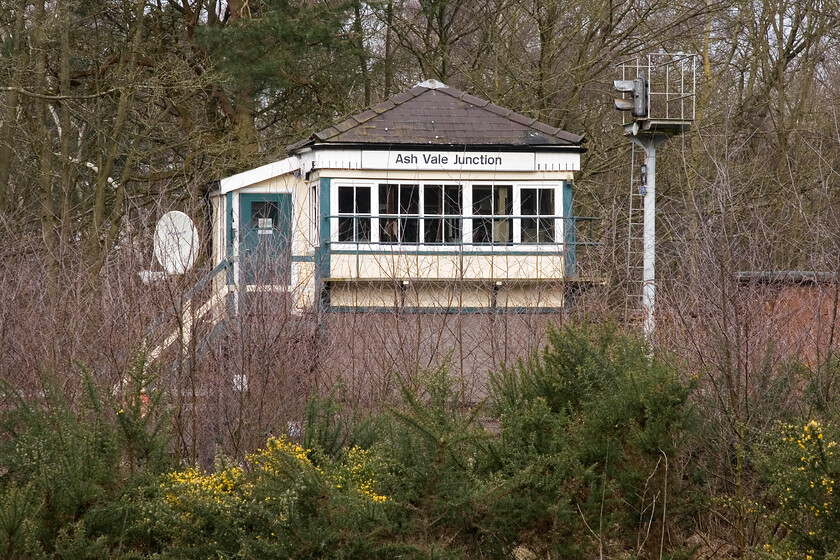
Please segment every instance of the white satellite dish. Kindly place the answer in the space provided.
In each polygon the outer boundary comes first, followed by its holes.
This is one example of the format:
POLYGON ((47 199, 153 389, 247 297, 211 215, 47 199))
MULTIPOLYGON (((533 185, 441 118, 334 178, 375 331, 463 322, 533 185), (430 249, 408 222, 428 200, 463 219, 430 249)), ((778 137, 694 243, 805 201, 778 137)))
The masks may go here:
POLYGON ((168 274, 182 274, 191 268, 194 264, 198 255, 199 247, 198 231, 192 221, 185 213, 178 211, 170 211, 163 215, 157 223, 154 236, 154 253, 158 261, 168 274))

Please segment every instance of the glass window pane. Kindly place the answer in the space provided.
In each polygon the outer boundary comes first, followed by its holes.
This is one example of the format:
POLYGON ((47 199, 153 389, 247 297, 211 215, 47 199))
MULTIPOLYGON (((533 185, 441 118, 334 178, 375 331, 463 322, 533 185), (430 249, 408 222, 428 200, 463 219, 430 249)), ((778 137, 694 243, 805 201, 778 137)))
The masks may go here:
POLYGON ((250 226, 255 228, 264 229, 267 227, 276 229, 278 225, 278 218, 279 212, 277 202, 257 201, 251 203, 251 215, 250 226))
POLYGON ((552 216, 555 214, 554 207, 554 191, 551 189, 540 189, 539 204, 540 214, 544 216, 552 216))
MULTIPOLYGON (((420 242, 435 243, 461 243, 462 186, 458 185, 429 184, 422 187, 423 195, 419 184, 403 184, 399 185, 383 183, 378 185, 379 191, 379 201, 378 205, 379 241, 383 243, 416 243, 420 242), (443 219, 443 215, 452 215, 453 219, 443 219)), ((492 187, 485 187, 483 204, 488 214, 492 211, 492 187)), ((357 223, 357 236, 369 235, 361 230, 365 225, 357 223)), ((488 226, 487 235, 492 236, 492 227, 488 226)), ((366 197, 360 205, 370 205, 366 197)), ((359 197, 357 192, 357 207, 359 197)))
POLYGON ((397 214, 397 185, 381 184, 379 187, 379 214, 397 214))
POLYGON ((371 195, 370 188, 366 187, 356 187, 356 213, 369 214, 371 209, 371 195))
POLYGON ((363 218, 356 218, 357 224, 357 234, 358 238, 357 241, 362 241, 367 242, 371 241, 371 219, 367 217, 363 218))
POLYGON ((400 214, 419 214, 419 189, 417 185, 400 185, 400 197, 399 204, 400 214))
POLYGON ((529 189, 521 189, 521 215, 537 215, 537 189, 529 189))
POLYGON ((418 242, 419 226, 419 218, 403 218, 401 221, 401 226, 402 232, 401 241, 408 243, 414 243, 418 242))
POLYGON ((522 243, 538 243, 537 219, 533 218, 523 218, 521 222, 522 236, 522 243))
POLYGON ((448 243, 461 243, 461 218, 447 218, 444 222, 443 242, 448 243))
POLYGON ((462 189, 460 185, 447 185, 444 190, 445 198, 444 210, 445 214, 459 216, 462 212, 462 189))
POLYGON ((380 224, 380 241, 384 243, 392 243, 397 242, 398 238, 397 236, 398 232, 398 220, 395 218, 380 218, 379 222, 380 224))
POLYGON ((338 235, 339 241, 354 241, 354 218, 350 217, 343 217, 339 218, 338 235))
POLYGON ((512 187, 508 185, 497 185, 494 189, 494 214, 499 215, 508 215, 512 214, 512 187))
POLYGON ((442 236, 442 232, 443 220, 439 218, 425 218, 424 223, 425 230, 424 235, 424 241, 428 243, 439 243, 443 241, 442 236))
POLYGON ((473 189, 473 213, 476 215, 492 215, 492 188, 488 186, 475 186, 473 189))
POLYGON ((350 214, 354 212, 354 187, 350 186, 351 187, 339 187, 338 192, 338 212, 344 214, 350 214))
POLYGON ((491 232, 492 230, 492 220, 488 218, 477 218, 473 220, 473 243, 492 243, 492 238, 491 232))
POLYGON ((551 188, 522 188, 521 193, 520 212, 522 216, 539 216, 539 218, 521 218, 521 239, 523 243, 553 243, 555 236, 554 226, 555 221, 552 217, 555 213, 555 191, 551 188))
POLYGON ((442 187, 439 185, 425 185, 424 190, 424 215, 439 215, 443 213, 441 196, 442 192, 442 187))
POLYGON ((541 218, 540 220, 539 243, 550 243, 554 242, 554 219, 550 218, 541 218))
POLYGON ((513 220, 509 219, 496 219, 494 226, 494 237, 493 241, 497 243, 511 243, 513 240, 512 229, 513 220))

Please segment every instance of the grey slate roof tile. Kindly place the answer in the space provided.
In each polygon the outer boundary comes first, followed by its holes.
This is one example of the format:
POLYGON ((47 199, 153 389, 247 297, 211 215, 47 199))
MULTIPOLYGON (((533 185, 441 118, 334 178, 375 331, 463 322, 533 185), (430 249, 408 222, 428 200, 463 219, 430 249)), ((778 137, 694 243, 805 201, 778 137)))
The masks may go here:
POLYGON ((521 124, 527 126, 531 126, 538 121, 534 118, 529 117, 516 113, 511 113, 507 118, 516 123, 521 124))
POLYGON ((313 143, 425 144, 477 146, 495 145, 513 147, 522 146, 559 146, 578 147, 585 141, 583 137, 558 129, 448 86, 424 82, 369 109, 314 134, 310 137, 286 148, 291 153, 313 143))
POLYGON ((490 103, 489 101, 479 98, 470 94, 465 94, 460 97, 461 100, 465 102, 481 108, 488 106, 490 103))
MULTIPOLYGON (((341 132, 337 127, 330 127, 318 133, 319 136, 326 138, 333 136, 341 132)), ((352 125, 348 128, 352 128, 354 125, 352 125)))
POLYGON ((358 124, 351 119, 349 119, 336 124, 332 128, 336 129, 340 133, 349 130, 358 124))

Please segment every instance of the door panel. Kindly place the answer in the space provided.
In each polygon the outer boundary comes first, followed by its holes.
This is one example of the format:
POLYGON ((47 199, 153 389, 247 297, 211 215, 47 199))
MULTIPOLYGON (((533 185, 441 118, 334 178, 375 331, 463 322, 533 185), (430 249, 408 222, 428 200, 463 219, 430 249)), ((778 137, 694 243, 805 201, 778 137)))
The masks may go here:
POLYGON ((241 212, 241 223, 240 254, 245 281, 247 285, 288 286, 290 282, 291 262, 291 194, 241 194, 240 198, 241 212))

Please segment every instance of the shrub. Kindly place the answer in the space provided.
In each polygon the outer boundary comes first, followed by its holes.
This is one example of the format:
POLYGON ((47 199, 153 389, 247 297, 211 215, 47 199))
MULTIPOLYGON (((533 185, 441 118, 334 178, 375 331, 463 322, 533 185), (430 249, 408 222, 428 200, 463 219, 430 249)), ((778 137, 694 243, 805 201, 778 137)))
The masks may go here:
POLYGON ((180 558, 238 557, 243 558, 343 558, 376 555, 376 539, 370 538, 384 518, 381 508, 387 507, 388 498, 379 492, 377 462, 368 452, 355 448, 348 450, 343 460, 335 462, 323 455, 294 443, 284 437, 269 439, 264 448, 249 456, 245 467, 219 465, 215 473, 201 473, 193 469, 178 470, 162 476, 158 491, 146 506, 154 510, 155 515, 146 517, 134 531, 151 534, 168 556, 180 558), (320 455, 316 463, 310 455, 320 455))
POLYGON ((145 371, 145 361, 141 355, 127 374, 125 392, 120 395, 100 390, 86 371, 83 377, 83 396, 77 404, 71 403, 58 388, 47 383, 42 398, 27 398, 8 386, 3 389, 13 402, 0 416, 0 528, 0 558, 68 557, 107 557, 109 546, 119 546, 128 511, 121 504, 120 496, 141 480, 141 473, 162 471, 167 466, 168 431, 161 393, 153 388, 155 377, 145 371), (89 556, 78 556, 78 550, 86 550, 89 556))
POLYGON ((778 439, 770 446, 763 465, 765 477, 778 501, 768 509, 768 516, 777 523, 780 529, 776 534, 776 541, 765 546, 765 551, 774 557, 783 558, 794 556, 808 559, 836 558, 840 553, 840 501, 838 486, 840 482, 840 452, 837 445, 838 435, 835 428, 813 419, 804 423, 780 424, 778 439))
POLYGON ((664 501, 674 504, 674 495, 667 496, 669 479, 674 479, 667 464, 679 451, 690 412, 687 402, 689 388, 678 379, 672 366, 653 356, 642 340, 619 336, 614 330, 567 327, 549 328, 547 348, 515 366, 502 369, 491 377, 493 409, 500 422, 500 437, 493 442, 493 456, 497 458, 496 484, 488 488, 484 531, 504 540, 508 546, 524 542, 536 550, 544 549, 568 557, 581 557, 597 553, 640 553, 661 543, 648 537, 654 529, 657 535, 667 517, 664 501))

